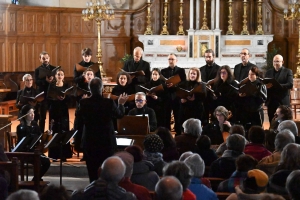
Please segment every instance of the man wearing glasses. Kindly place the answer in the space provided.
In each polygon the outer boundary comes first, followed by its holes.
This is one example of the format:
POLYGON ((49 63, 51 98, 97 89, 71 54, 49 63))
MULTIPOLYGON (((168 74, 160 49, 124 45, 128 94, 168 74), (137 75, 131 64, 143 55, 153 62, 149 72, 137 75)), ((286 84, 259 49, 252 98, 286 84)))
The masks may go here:
POLYGON ((139 92, 135 94, 135 100, 136 108, 133 109, 129 111, 128 115, 135 115, 148 116, 150 129, 150 132, 154 132, 156 130, 157 126, 157 122, 155 113, 153 109, 147 107, 146 102, 146 94, 143 92, 139 92))
POLYGON ((234 72, 234 74, 235 80, 239 81, 239 82, 247 77, 248 77, 249 70, 250 70, 252 66, 256 66, 253 63, 249 62, 250 53, 248 49, 246 48, 242 49, 242 50, 240 54, 240 57, 242 61, 242 63, 235 65, 234 72))
MULTIPOLYGON (((176 90, 175 86, 171 83, 166 85, 168 86, 167 87, 165 105, 166 126, 165 127, 170 129, 171 130, 170 124, 171 118, 171 111, 173 110, 174 119, 175 123, 175 127, 176 135, 180 135, 181 133, 181 126, 179 116, 180 102, 180 98, 176 96, 176 90)), ((181 82, 186 80, 186 76, 185 71, 184 69, 177 66, 177 58, 175 54, 169 54, 168 59, 169 67, 165 68, 161 70, 161 74, 166 78, 169 78, 177 74, 180 76, 181 82)))
POLYGON ((292 89, 293 85, 293 77, 292 70, 289 69, 284 67, 283 64, 284 63, 283 58, 281 55, 275 55, 273 59, 273 63, 274 69, 271 69, 266 72, 265 77, 266 78, 274 78, 281 86, 281 88, 277 88, 273 87, 272 83, 270 83, 266 84, 267 90, 267 99, 265 104, 268 108, 268 113, 269 120, 270 124, 273 118, 277 108, 281 105, 291 106, 290 105, 290 89, 292 89))

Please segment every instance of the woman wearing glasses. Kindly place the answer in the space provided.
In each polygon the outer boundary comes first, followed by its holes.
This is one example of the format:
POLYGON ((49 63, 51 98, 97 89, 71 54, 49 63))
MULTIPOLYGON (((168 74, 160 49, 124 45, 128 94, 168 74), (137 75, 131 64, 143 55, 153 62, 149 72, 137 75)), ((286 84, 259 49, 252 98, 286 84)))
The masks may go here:
MULTIPOLYGON (((25 105, 20 101, 22 97, 22 96, 31 97, 35 97, 38 93, 36 89, 34 88, 33 87, 33 80, 32 75, 28 74, 25 74, 22 79, 22 80, 24 83, 24 89, 18 91, 17 94, 16 102, 16 106, 21 112, 21 108, 25 105)), ((38 122, 39 118, 38 107, 38 105, 36 101, 28 101, 28 104, 34 107, 34 121, 38 122)), ((19 111, 19 116, 17 117, 21 117, 21 113, 19 111)))

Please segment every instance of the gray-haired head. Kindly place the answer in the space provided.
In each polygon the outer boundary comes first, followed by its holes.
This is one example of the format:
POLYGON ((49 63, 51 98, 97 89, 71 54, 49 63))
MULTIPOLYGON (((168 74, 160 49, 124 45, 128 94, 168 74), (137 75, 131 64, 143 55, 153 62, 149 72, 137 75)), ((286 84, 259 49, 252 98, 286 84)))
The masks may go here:
POLYGON ((22 78, 23 83, 24 82, 28 79, 32 78, 32 75, 30 74, 25 74, 22 78))
POLYGON ((108 182, 118 183, 124 176, 125 174, 126 167, 124 163, 120 157, 116 156, 111 156, 104 161, 101 167, 102 170, 101 171, 100 177, 107 181, 108 182))
POLYGON ((135 47, 134 50, 134 52, 140 52, 142 56, 143 54, 143 49, 140 47, 135 47))
POLYGON ((199 154, 195 153, 191 155, 184 160, 184 161, 187 165, 188 166, 189 166, 192 171, 194 175, 194 177, 199 177, 199 178, 203 176, 205 169, 205 164, 203 160, 199 154))
POLYGON ((283 131, 281 130, 287 129, 291 131, 294 135, 294 136, 298 136, 298 129, 296 123, 292 120, 286 120, 284 121, 283 121, 279 124, 277 130, 279 131, 283 131))
POLYGON ((194 154, 192 153, 194 152, 188 151, 186 152, 185 152, 182 154, 181 155, 179 159, 179 161, 183 161, 182 162, 188 157, 194 154))
POLYGON ((229 136, 228 136, 226 140, 226 145, 229 150, 235 150, 233 151, 243 152, 245 147, 246 139, 241 135, 237 134, 233 134, 229 136))
POLYGON ((139 96, 143 96, 142 97, 145 101, 146 97, 146 94, 143 92, 137 92, 136 94, 135 92, 135 97, 139 96))
POLYGON ((89 88, 92 94, 92 95, 96 95, 97 94, 101 95, 102 93, 103 84, 101 79, 97 77, 96 77, 92 79, 89 84, 89 88))
POLYGON ((7 200, 39 200, 39 197, 37 192, 32 190, 24 189, 20 189, 22 190, 19 190, 13 193, 8 196, 7 200))
POLYGON ((289 130, 287 129, 283 129, 285 130, 282 130, 276 135, 274 145, 275 143, 275 150, 280 151, 282 151, 285 146, 290 143, 295 143, 295 137, 293 133, 289 130))
POLYGON ((167 200, 165 199, 172 200, 181 200, 182 198, 183 189, 181 184, 179 180, 176 177, 172 176, 164 176, 166 177, 162 177, 158 182, 155 187, 156 199, 159 200, 167 200))
POLYGON ((300 189, 299 191, 300 185, 300 170, 293 170, 295 171, 291 172, 287 178, 286 183, 286 188, 289 194, 291 199, 296 200, 296 199, 300 199, 300 189))
POLYGON ((191 118, 187 120, 183 123, 183 125, 182 126, 184 130, 184 133, 192 135, 196 137, 197 137, 201 136, 202 132, 201 121, 198 119, 191 118))

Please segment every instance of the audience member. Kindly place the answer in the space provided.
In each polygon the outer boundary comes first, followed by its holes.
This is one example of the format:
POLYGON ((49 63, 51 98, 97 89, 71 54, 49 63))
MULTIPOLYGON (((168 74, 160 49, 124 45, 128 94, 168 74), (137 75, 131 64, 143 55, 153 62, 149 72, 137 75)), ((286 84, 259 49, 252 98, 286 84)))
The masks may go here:
POLYGON ((154 170, 154 165, 150 162, 142 159, 144 158, 144 157, 142 149, 138 146, 133 145, 124 149, 134 157, 133 172, 131 177, 131 181, 136 184, 141 185, 145 187, 150 191, 154 191, 155 190, 155 186, 159 180, 159 176, 158 175, 154 170))
POLYGON ((176 145, 180 155, 185 152, 188 151, 194 151, 197 138, 201 135, 202 131, 201 122, 199 119, 190 118, 183 123, 182 126, 184 130, 184 134, 180 135, 175 137, 176 145))
POLYGON ((6 200, 39 200, 39 197, 37 192, 32 190, 25 189, 21 189, 17 191, 11 194, 10 194, 6 200))
POLYGON ((205 164, 201 157, 197 154, 193 154, 185 159, 184 162, 190 168, 193 173, 193 178, 192 176, 191 182, 188 188, 189 190, 190 188, 191 192, 195 194, 197 200, 204 199, 208 200, 213 199, 218 199, 215 193, 204 184, 203 184, 201 179, 204 173, 205 169, 205 164))
POLYGON ((191 192, 188 188, 191 182, 191 178, 193 177, 193 173, 189 167, 183 162, 179 161, 174 161, 172 162, 167 164, 164 169, 163 171, 163 175, 166 176, 175 176, 180 182, 182 186, 183 190, 183 196, 182 200, 196 200, 196 198, 195 194, 191 192))
POLYGON ((226 179, 230 177, 232 173, 236 170, 235 164, 235 160, 241 155, 244 155, 243 150, 244 152, 245 143, 245 139, 243 136, 236 134, 232 134, 234 135, 231 135, 227 138, 226 143, 228 149, 223 153, 221 157, 214 161, 211 165, 209 175, 211 177, 215 177, 222 178, 226 179))
POLYGON ((144 140, 144 147, 145 149, 143 153, 144 155, 144 159, 151 162, 154 166, 154 171, 160 176, 162 176, 162 170, 165 164, 165 163, 163 159, 162 153, 160 153, 164 146, 163 142, 159 136, 155 134, 150 134, 146 136, 144 140))
POLYGON ((67 192, 66 188, 63 186, 59 186, 52 185, 45 187, 45 188, 40 195, 40 200, 69 200, 71 199, 67 192))
POLYGON ((135 195, 130 192, 126 192, 126 190, 118 186, 118 184, 120 181, 124 176, 126 168, 123 162, 120 158, 116 156, 112 156, 112 157, 107 158, 103 163, 101 167, 101 173, 99 178, 87 186, 84 191, 84 198, 87 199, 98 199, 103 198, 105 197, 109 199, 112 198, 116 200, 127 200, 136 199, 135 195))
POLYGON ((132 174, 133 168, 134 159, 132 155, 129 153, 125 151, 121 151, 114 154, 116 156, 120 157, 124 163, 126 168, 124 178, 119 182, 119 186, 125 189, 126 191, 131 192, 136 196, 138 200, 151 200, 151 197, 149 191, 143 186, 138 185, 131 182, 130 178, 132 174))
POLYGON ((220 192, 235 192, 235 188, 236 186, 241 184, 241 183, 247 176, 248 171, 253 169, 255 168, 257 164, 257 160, 251 156, 249 155, 242 155, 237 158, 235 163, 236 167, 236 171, 233 172, 229 179, 226 180, 221 182, 218 187, 217 191, 220 192))
POLYGON ((257 168, 265 172, 270 177, 275 171, 276 167, 277 167, 281 157, 281 153, 283 149, 287 144, 296 142, 295 141, 295 138, 292 132, 286 129, 281 131, 276 135, 275 142, 275 150, 271 155, 264 158, 258 163, 257 168))
POLYGON ((264 145, 265 139, 265 134, 263 128, 259 126, 252 126, 249 130, 249 135, 248 133, 250 143, 246 144, 244 151, 244 153, 252 156, 259 161, 263 158, 267 156, 271 155, 271 152, 266 149, 264 145))
POLYGON ((192 153, 194 152, 188 151, 186 152, 185 152, 182 154, 181 155, 179 159, 179 161, 183 161, 182 162, 188 157, 194 154, 192 153))
POLYGON ((215 151, 216 150, 211 149, 211 142, 209 137, 205 135, 201 135, 201 136, 197 138, 196 143, 195 153, 198 153, 204 161, 205 165, 206 166, 210 166, 212 162, 219 158, 218 157, 215 151))
POLYGON ((155 188, 156 198, 158 200, 167 200, 165 199, 172 200, 182 200, 183 188, 180 182, 176 177, 172 176, 164 176, 166 177, 162 177, 162 179, 157 183, 155 188))
POLYGON ((172 160, 176 160, 179 158, 179 154, 177 150, 176 143, 171 133, 168 128, 163 127, 159 127, 155 132, 162 140, 164 145, 163 150, 162 148, 161 152, 163 155, 163 160, 167 162, 174 161, 172 160))
POLYGON ((291 200, 296 200, 300 199, 300 189, 299 191, 300 185, 300 170, 294 170, 294 171, 290 173, 290 174, 287 178, 286 184, 286 188, 290 197, 291 200))
MULTIPOLYGON (((10 180, 9 173, 6 171, 0 169, 0 199, 6 199, 6 198, 8 195, 8 187, 10 180)), ((4 151, 4 149, 2 143, 0 143, 0 161, 8 161, 8 159, 4 151)))
POLYGON ((295 138, 295 143, 300 144, 300 137, 298 135, 298 128, 296 124, 293 120, 286 120, 282 122, 278 125, 277 131, 279 131, 279 132, 285 129, 288 129, 289 130, 294 134, 295 138))

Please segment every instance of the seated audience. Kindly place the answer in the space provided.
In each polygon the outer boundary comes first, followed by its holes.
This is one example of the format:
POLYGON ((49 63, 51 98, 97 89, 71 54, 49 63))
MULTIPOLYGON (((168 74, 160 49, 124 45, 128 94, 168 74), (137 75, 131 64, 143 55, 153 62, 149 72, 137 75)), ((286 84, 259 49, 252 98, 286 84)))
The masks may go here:
POLYGON ((174 161, 172 160, 177 160, 179 157, 179 153, 177 150, 176 143, 171 133, 168 128, 163 127, 159 127, 155 132, 162 140, 164 145, 163 150, 162 148, 161 152, 163 155, 163 160, 167 162, 174 161))
POLYGON ((17 191, 11 194, 10 194, 6 200, 39 200, 39 197, 37 192, 32 190, 25 189, 21 189, 17 191))
POLYGON ((45 187, 45 188, 40 195, 40 200, 70 200, 71 198, 68 193, 65 187, 63 186, 59 186, 52 185, 45 187))
POLYGON ((252 126, 249 130, 249 135, 248 133, 249 139, 249 143, 245 145, 244 153, 252 156, 259 161, 263 158, 267 156, 271 155, 271 152, 266 149, 264 145, 265 139, 265 134, 263 129, 259 126, 252 126))
POLYGON ((291 143, 287 145, 286 145, 283 150, 281 154, 281 158, 279 164, 276 168, 275 173, 270 176, 269 184, 267 188, 267 191, 273 193, 284 195, 288 195, 286 188, 286 180, 289 174, 294 170, 299 170, 300 168, 300 144, 291 143))
POLYGON ((298 128, 296 124, 293 120, 286 120, 282 122, 278 125, 277 131, 279 131, 279 132, 285 129, 288 129, 289 130, 294 134, 295 138, 295 143, 300 144, 300 137, 298 135, 298 128))
POLYGON ((203 135, 207 135, 211 140, 211 144, 214 145, 218 145, 222 144, 225 141, 223 137, 223 133, 225 132, 229 132, 229 130, 231 126, 230 122, 228 120, 230 113, 226 108, 222 106, 218 106, 215 110, 214 112, 214 116, 215 116, 217 120, 214 121, 203 127, 203 135))
POLYGON ((144 160, 143 159, 144 155, 142 149, 138 146, 133 145, 126 148, 124 149, 134 157, 133 172, 131 177, 131 181, 136 184, 141 185, 145 187, 150 191, 154 191, 155 187, 155 186, 159 180, 159 176, 158 175, 154 170, 154 166, 151 162, 144 160))
POLYGON ((218 187, 217 191, 220 192, 228 192, 232 193, 235 192, 235 187, 241 184, 241 183, 247 176, 248 171, 253 169, 255 168, 257 164, 257 160, 251 156, 249 155, 242 155, 237 158, 235 163, 236 167, 236 171, 233 172, 229 179, 226 180, 221 182, 218 187))
POLYGON ((182 186, 183 190, 182 200, 196 200, 196 198, 195 194, 191 192, 188 188, 191 182, 191 178, 193 177, 193 173, 189 167, 183 162, 179 161, 174 161, 170 163, 169 163, 164 167, 163 174, 165 176, 175 176, 180 182, 182 186))
POLYGON ((204 161, 205 165, 206 166, 210 166, 212 162, 219 158, 218 157, 216 154, 215 150, 211 149, 211 142, 209 137, 205 135, 201 135, 201 136, 197 138, 196 143, 195 153, 199 154, 204 161))
POLYGON ((263 171, 270 177, 275 171, 276 167, 277 167, 281 157, 281 153, 283 149, 287 144, 296 142, 295 141, 295 138, 291 131, 290 131, 286 129, 281 131, 276 135, 275 142, 275 150, 271 155, 264 158, 258 163, 257 168, 263 171))
POLYGON ((192 153, 194 152, 188 151, 186 152, 185 152, 182 154, 181 155, 179 159, 179 161, 183 161, 182 162, 188 157, 194 154, 192 153))
POLYGON ((290 174, 287 178, 286 184, 286 188, 288 192, 289 196, 291 200, 296 200, 300 199, 300 189, 299 191, 300 185, 300 170, 294 170, 294 171, 290 173, 290 174))
POLYGON ((146 136, 144 140, 144 147, 145 149, 143 153, 144 155, 144 160, 149 161, 154 165, 154 171, 160 176, 162 176, 162 170, 165 164, 164 160, 163 159, 162 153, 160 153, 164 146, 163 142, 159 136, 155 134, 150 134, 146 136))
POLYGON ((107 158, 103 163, 101 167, 101 173, 99 178, 87 186, 84 191, 84 198, 87 199, 95 199, 106 198, 110 199, 112 198, 116 200, 125 200, 136 199, 135 195, 130 192, 126 192, 126 190, 118 186, 118 184, 124 176, 126 168, 123 162, 120 158, 116 156, 112 156, 112 157, 107 158))
MULTIPOLYGON (((8 195, 8 186, 10 182, 10 176, 8 172, 0 169, 0 199, 6 199, 6 198, 8 195)), ((0 161, 8 161, 8 159, 4 151, 4 149, 2 143, 0 143, 0 161)))
POLYGON ((236 169, 235 165, 235 161, 240 155, 244 155, 243 150, 244 152, 245 143, 245 139, 243 136, 236 134, 232 134, 234 135, 231 135, 227 138, 226 143, 228 149, 223 153, 221 157, 216 160, 212 163, 210 168, 209 177, 216 177, 221 178, 228 179, 231 175, 236 169))
POLYGON ((142 92, 139 92, 135 94, 135 100, 136 108, 134 108, 128 112, 128 115, 133 115, 148 116, 149 124, 150 128, 150 132, 154 132, 155 131, 157 127, 157 123, 156 116, 154 110, 148 107, 147 108, 146 101, 146 94, 142 92))
POLYGON ((197 138, 201 135, 202 131, 201 122, 199 119, 190 118, 184 122, 182 126, 184 130, 184 134, 176 136, 175 138, 176 144, 178 150, 180 155, 185 152, 190 151, 194 151, 197 138))
POLYGON ((120 157, 124 163, 126 168, 124 178, 119 182, 119 186, 125 189, 126 191, 131 192, 136 196, 138 200, 151 200, 151 197, 149 191, 143 186, 135 184, 131 182, 130 178, 132 174, 133 168, 134 159, 132 155, 129 153, 125 151, 121 151, 114 154, 116 156, 120 157))
POLYGON ((166 177, 162 177, 158 183, 157 183, 155 188, 156 198, 154 199, 159 200, 182 200, 183 188, 180 182, 176 177, 172 176, 164 176, 166 177))
POLYGON ((215 193, 204 184, 203 184, 201 179, 204 173, 205 168, 205 164, 201 157, 197 154, 193 154, 185 159, 184 162, 190 168, 193 173, 193 176, 191 180, 191 183, 188 188, 193 193, 196 195, 196 199, 198 200, 202 199, 206 199, 208 200, 213 199, 217 200, 218 199, 215 193))
MULTIPOLYGON (((245 130, 243 126, 238 124, 236 125, 232 125, 229 130, 229 133, 230 135, 235 134, 239 134, 245 137, 246 137, 245 134, 245 130)), ((223 151, 227 150, 226 141, 224 142, 218 146, 217 151, 216 149, 216 153, 219 157, 220 156, 225 152, 223 151)), ((247 142, 248 144, 248 141, 247 142)))
POLYGON ((249 196, 250 198, 252 194, 259 194, 265 191, 265 189, 268 183, 268 176, 262 171, 257 169, 253 169, 248 171, 247 176, 241 183, 240 186, 236 186, 236 193, 232 193, 227 199, 228 200, 246 199, 250 199, 249 196))

